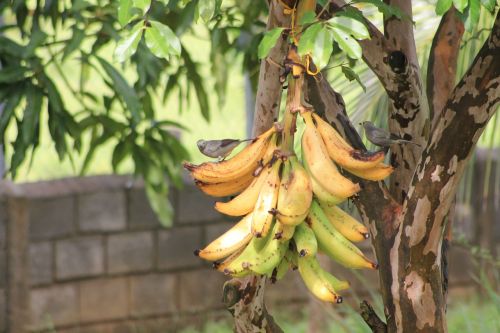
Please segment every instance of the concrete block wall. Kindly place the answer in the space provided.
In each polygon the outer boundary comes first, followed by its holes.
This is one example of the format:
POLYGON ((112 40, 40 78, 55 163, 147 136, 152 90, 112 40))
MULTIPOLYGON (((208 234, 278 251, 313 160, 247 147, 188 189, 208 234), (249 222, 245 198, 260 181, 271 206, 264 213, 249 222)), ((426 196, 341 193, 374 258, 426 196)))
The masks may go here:
MULTIPOLYGON (((191 184, 180 190, 172 189, 169 199, 175 210, 173 227, 168 229, 162 227, 150 207, 141 184, 127 176, 97 176, 18 185, 4 182, 0 184, 0 332, 48 332, 54 329, 62 333, 139 332, 175 332, 178 327, 216 316, 227 316, 221 300, 221 292, 225 277, 212 269, 209 264, 194 256, 192 251, 203 246, 229 228, 234 221, 213 210, 214 199, 204 195, 191 184)), ((269 308, 307 302, 308 294, 297 272, 291 272, 285 279, 268 288, 266 295, 269 308)), ((328 263, 335 274, 352 282, 358 296, 379 285, 376 272, 354 273, 328 263)), ((450 254, 451 282, 464 285, 469 280, 464 270, 466 252, 453 248, 450 254)), ((346 301, 351 294, 344 294, 346 301)))

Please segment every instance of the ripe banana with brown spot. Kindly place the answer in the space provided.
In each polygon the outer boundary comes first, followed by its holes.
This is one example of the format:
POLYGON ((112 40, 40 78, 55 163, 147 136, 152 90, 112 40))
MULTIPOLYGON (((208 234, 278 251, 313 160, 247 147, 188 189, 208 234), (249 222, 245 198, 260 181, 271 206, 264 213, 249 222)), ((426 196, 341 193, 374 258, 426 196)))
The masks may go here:
POLYGON ((233 157, 229 159, 219 162, 206 162, 199 165, 194 165, 190 163, 184 163, 184 167, 189 171, 194 179, 206 183, 225 183, 235 181, 246 175, 251 174, 259 166, 259 162, 265 153, 269 143, 271 135, 275 133, 276 130, 274 126, 260 135, 242 150, 233 157))
POLYGON ((200 181, 195 180, 196 186, 208 195, 216 197, 222 197, 236 194, 241 192, 249 186, 253 181, 255 177, 251 174, 246 174, 239 178, 232 181, 219 183, 207 183, 200 181))
POLYGON ((204 259, 212 261, 219 260, 228 256, 239 249, 247 245, 253 236, 251 232, 252 214, 249 214, 227 231, 201 250, 195 251, 195 254, 204 259))
POLYGON ((271 167, 270 165, 271 170, 266 177, 261 189, 253 211, 252 232, 255 237, 265 237, 268 233, 272 224, 274 217, 273 213, 275 209, 278 198, 280 179, 280 168, 282 164, 282 159, 277 159, 271 167))
POLYGON ((315 234, 309 226, 305 223, 300 223, 296 228, 295 233, 293 237, 298 255, 301 257, 310 256, 315 256, 317 252, 318 246, 315 234))
POLYGON ((358 169, 344 168, 349 172, 353 174, 358 177, 368 180, 375 181, 380 181, 384 179, 390 175, 394 170, 392 166, 381 163, 371 168, 362 170, 358 169))
POLYGON ((302 138, 302 148, 305 160, 312 175, 328 192, 337 197, 348 198, 360 191, 359 185, 352 182, 348 179, 341 175, 332 161, 329 156, 323 141, 313 122, 311 112, 303 112, 301 115, 305 121, 306 125, 302 138))
POLYGON ((319 116, 313 113, 313 117, 316 122, 316 126, 325 144, 326 149, 331 159, 333 159, 336 163, 345 168, 356 170, 364 170, 372 168, 376 166, 384 160, 386 154, 382 151, 372 152, 368 152, 355 149, 346 142, 337 131, 319 116))
POLYGON ((299 225, 305 218, 309 210, 313 195, 312 187, 309 175, 299 162, 296 156, 291 156, 284 164, 280 186, 276 211, 276 218, 282 223, 288 225, 299 225))

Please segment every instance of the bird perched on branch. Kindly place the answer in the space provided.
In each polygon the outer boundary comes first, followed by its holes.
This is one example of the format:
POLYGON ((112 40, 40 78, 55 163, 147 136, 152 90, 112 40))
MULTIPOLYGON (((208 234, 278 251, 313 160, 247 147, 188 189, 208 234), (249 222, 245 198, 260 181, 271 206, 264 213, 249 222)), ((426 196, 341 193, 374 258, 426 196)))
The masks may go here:
POLYGON ((389 133, 383 129, 377 127, 369 121, 365 121, 361 123, 364 129, 367 139, 372 143, 377 146, 385 148, 387 150, 391 145, 396 144, 412 144, 416 145, 420 147, 420 145, 414 142, 407 140, 403 139, 397 135, 389 133))
POLYGON ((237 146, 243 142, 254 140, 252 139, 243 139, 245 140, 231 139, 207 140, 199 139, 197 143, 198 148, 203 155, 210 157, 217 158, 220 160, 224 160, 237 146))

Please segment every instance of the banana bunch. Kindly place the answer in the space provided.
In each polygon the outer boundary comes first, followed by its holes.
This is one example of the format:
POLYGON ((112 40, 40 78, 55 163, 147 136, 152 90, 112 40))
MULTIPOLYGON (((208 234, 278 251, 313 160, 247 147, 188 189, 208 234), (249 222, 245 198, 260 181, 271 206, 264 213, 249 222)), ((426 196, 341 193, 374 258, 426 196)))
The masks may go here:
POLYGON ((392 172, 392 167, 384 164, 384 151, 372 153, 356 150, 345 141, 334 128, 311 111, 301 108, 293 117, 299 112, 306 125, 301 139, 302 149, 302 162, 293 151, 293 138, 295 119, 283 119, 283 126, 275 125, 255 139, 232 158, 219 162, 208 162, 197 165, 185 163, 185 167, 191 174, 197 186, 206 194, 217 197, 234 196, 228 201, 215 202, 215 209, 223 214, 241 217, 240 221, 204 248, 195 251, 196 256, 213 262, 213 267, 225 274, 235 277, 242 277, 252 274, 267 275, 273 282, 282 279, 289 270, 298 270, 307 288, 320 300, 335 303, 343 302, 339 292, 349 287, 349 283, 338 278, 321 268, 316 255, 320 251, 343 266, 354 269, 376 269, 378 265, 366 257, 353 243, 363 241, 369 237, 368 229, 336 205, 360 192, 360 186, 343 175, 338 169, 342 168, 358 177, 370 180, 382 180, 392 172))

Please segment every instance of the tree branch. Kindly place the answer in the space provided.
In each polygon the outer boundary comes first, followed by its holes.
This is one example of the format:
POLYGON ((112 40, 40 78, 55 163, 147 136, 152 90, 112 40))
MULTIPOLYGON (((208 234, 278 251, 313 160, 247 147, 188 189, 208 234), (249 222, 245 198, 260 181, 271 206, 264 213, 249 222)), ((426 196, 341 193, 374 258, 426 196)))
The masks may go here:
POLYGON ((407 198, 404 203, 400 226, 394 246, 390 253, 391 261, 394 268, 392 278, 394 282, 391 288, 395 302, 395 320, 399 329, 411 332, 424 332, 427 325, 439 328, 436 332, 445 331, 446 323, 442 285, 440 256, 443 233, 444 221, 454 197, 467 162, 482 132, 500 104, 500 13, 498 13, 491 34, 476 57, 472 65, 453 91, 433 131, 430 142, 424 151, 415 172, 407 198))
POLYGON ((455 85, 455 79, 457 66, 458 52, 459 54, 461 40, 464 32, 464 24, 457 14, 457 10, 452 6, 442 18, 433 40, 429 56, 427 75, 427 95, 429 107, 431 123, 431 129, 435 126, 448 99, 455 85))

